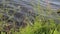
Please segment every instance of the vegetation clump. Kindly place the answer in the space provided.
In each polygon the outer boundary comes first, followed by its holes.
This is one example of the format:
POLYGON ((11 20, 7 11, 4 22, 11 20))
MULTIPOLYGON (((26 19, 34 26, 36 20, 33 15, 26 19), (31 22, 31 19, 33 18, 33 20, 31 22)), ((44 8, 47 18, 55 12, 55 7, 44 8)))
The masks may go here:
MULTIPOLYGON (((23 5, 23 4, 20 4, 11 0, 11 1, 9 0, 9 1, 1 1, 1 3, 0 3, 0 34, 60 34, 60 16, 57 13, 59 13, 59 12, 55 12, 53 10, 50 10, 50 9, 44 9, 42 7, 40 7, 39 2, 36 7, 34 3, 32 4, 32 2, 28 4, 25 5, 25 4, 23 5), (8 2, 6 3, 6 2, 8 2), (10 2, 9 1, 10 1, 10 2)), ((21 2, 24 2, 24 1, 21 1, 21 2)))

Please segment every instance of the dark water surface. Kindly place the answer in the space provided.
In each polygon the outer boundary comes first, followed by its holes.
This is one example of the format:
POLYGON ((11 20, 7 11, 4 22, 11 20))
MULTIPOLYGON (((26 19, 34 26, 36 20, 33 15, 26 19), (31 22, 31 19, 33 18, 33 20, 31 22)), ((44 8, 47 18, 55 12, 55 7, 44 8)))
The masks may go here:
POLYGON ((48 3, 49 5, 50 3, 50 7, 55 10, 58 9, 60 9, 60 0, 40 0, 40 2, 41 6, 46 7, 48 3))

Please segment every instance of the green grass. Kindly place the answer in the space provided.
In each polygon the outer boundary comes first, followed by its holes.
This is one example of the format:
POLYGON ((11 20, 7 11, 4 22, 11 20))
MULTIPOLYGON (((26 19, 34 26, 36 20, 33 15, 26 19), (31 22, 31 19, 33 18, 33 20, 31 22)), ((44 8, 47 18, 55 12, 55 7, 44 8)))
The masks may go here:
MULTIPOLYGON (((57 25, 53 19, 49 19, 46 21, 43 20, 43 21, 38 18, 40 17, 37 17, 36 20, 35 20, 33 25, 31 27, 29 24, 24 28, 21 27, 19 32, 14 32, 14 29, 11 29, 12 34, 60 34, 60 23, 58 24, 57 25)), ((2 34, 5 34, 3 31, 2 34)))
POLYGON ((36 18, 35 24, 32 26, 28 26, 20 31, 21 33, 22 34, 60 34, 60 24, 56 25, 53 20, 49 19, 49 21, 44 23, 45 22, 40 21, 37 19, 36 18), (49 24, 49 22, 50 22, 50 23, 49 24))
MULTIPOLYGON (((50 18, 48 19, 44 19, 49 17, 45 17, 44 15, 40 15, 38 16, 37 16, 35 20, 33 25, 29 25, 29 24, 25 27, 24 28, 20 27, 19 32, 14 32, 14 28, 12 28, 10 32, 12 32, 12 34, 60 34, 60 23, 57 22, 58 24, 55 23, 54 19, 50 18)), ((41 7, 40 7, 39 2, 37 7, 35 6, 34 5, 34 9, 38 11, 38 13, 43 14, 45 13, 41 11, 44 11, 42 9, 43 8, 41 7), (41 8, 41 9, 40 11, 40 8, 41 8)), ((52 14, 52 11, 51 10, 47 10, 46 12, 47 16, 52 14)), ((0 21, 0 26, 3 22, 0 21)), ((3 31, 1 34, 5 34, 3 31)), ((3 27, 0 27, 0 31, 2 28, 3 27)), ((2 16, 0 13, 0 18, 2 16)), ((60 21, 60 18, 56 18, 59 19, 60 21)), ((55 16, 54 15, 54 17, 55 17, 55 16)))

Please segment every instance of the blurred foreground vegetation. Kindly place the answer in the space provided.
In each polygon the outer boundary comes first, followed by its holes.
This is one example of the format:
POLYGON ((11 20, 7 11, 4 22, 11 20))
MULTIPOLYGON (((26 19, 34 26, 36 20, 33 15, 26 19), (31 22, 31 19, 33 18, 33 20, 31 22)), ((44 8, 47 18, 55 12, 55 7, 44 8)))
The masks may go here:
MULTIPOLYGON (((0 34, 60 34, 60 16, 57 14, 58 13, 50 10, 50 7, 49 10, 44 10, 42 9, 43 7, 40 7, 39 3, 37 4, 37 6, 35 5, 32 7, 32 9, 29 8, 28 10, 28 7, 25 7, 25 6, 21 6, 21 8, 18 8, 18 9, 16 8, 13 9, 12 7, 9 6, 5 6, 8 5, 9 3, 8 3, 5 5, 5 4, 0 4, 0 34), (39 12, 38 13, 39 15, 38 16, 34 16, 35 14, 34 15, 33 9, 39 12), (20 9, 22 10, 21 12, 23 13, 23 15, 25 15, 25 16, 22 16, 22 14, 21 15, 19 15, 20 13, 19 13, 20 9), (26 15, 23 12, 25 12, 26 14, 30 14, 26 17, 26 15), (14 20, 13 18, 19 18, 14 20), (22 20, 22 22, 19 22, 20 20, 22 20), (34 17, 34 21, 32 17, 34 17), (27 18, 28 20, 25 19, 27 18), (19 10, 18 12, 17 10, 19 10), (22 18, 22 19, 19 19, 22 18), (29 21, 29 22, 26 22, 29 21), (6 8, 6 7, 8 7, 6 8), (31 9, 29 10, 29 9, 31 9), (17 15, 16 14, 17 13, 17 15), (31 14, 33 14, 31 15, 31 14), (18 16, 16 17, 16 16, 18 16), (14 17, 12 18, 12 17, 14 17), (17 10, 16 9, 17 9, 17 10), (30 10, 31 10, 31 11, 30 10), (10 11, 10 12, 9 12, 10 11), (12 12, 11 11, 12 11, 12 12), (15 12, 14 12, 15 11, 15 12), (23 12, 22 11, 23 11, 23 12), (26 11, 26 12, 25 11, 26 11), (30 11, 30 12, 29 11, 30 11), (46 11, 46 12, 45 12, 46 11), (11 13, 10 12, 11 12, 11 13), (33 13, 32 12, 33 12, 33 13), (16 15, 16 16, 15 15, 16 15), (22 16, 22 17, 21 17, 22 16), (16 22, 15 22, 16 21, 16 22), (29 23, 30 22, 30 23, 29 23)), ((11 4, 12 4, 12 3, 11 4)), ((48 8, 47 9, 48 9, 48 8)), ((58 12, 59 13, 59 12, 58 12)))
POLYGON ((38 19, 40 18, 36 19, 35 24, 31 27, 32 26, 27 26, 26 28, 21 30, 21 34, 60 34, 60 23, 58 24, 55 23, 54 20, 50 19, 46 21, 42 21, 38 19))
MULTIPOLYGON (((60 23, 56 22, 58 23, 57 25, 53 19, 44 20, 44 17, 43 20, 40 20, 39 16, 38 18, 37 16, 36 20, 35 20, 33 25, 32 26, 28 24, 26 27, 20 27, 19 31, 17 32, 16 30, 15 32, 13 27, 8 33, 9 34, 60 34, 60 23)), ((4 34, 4 32, 0 32, 3 34, 4 34)))

